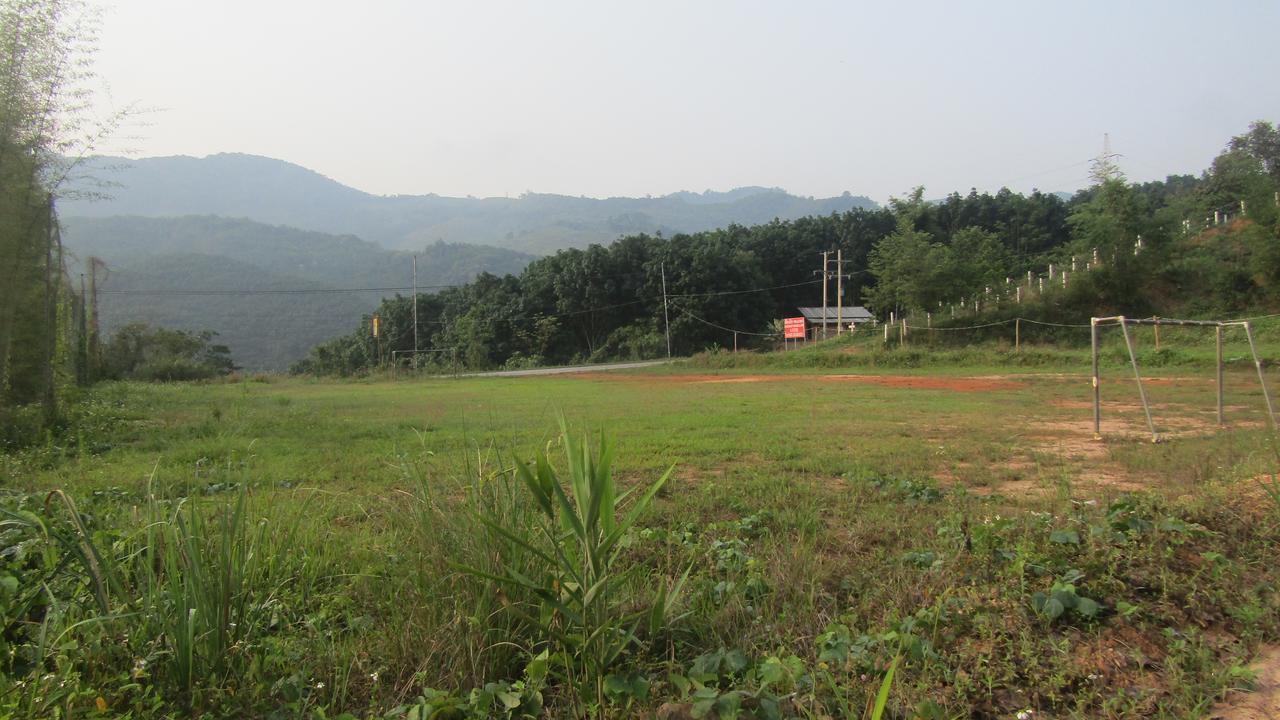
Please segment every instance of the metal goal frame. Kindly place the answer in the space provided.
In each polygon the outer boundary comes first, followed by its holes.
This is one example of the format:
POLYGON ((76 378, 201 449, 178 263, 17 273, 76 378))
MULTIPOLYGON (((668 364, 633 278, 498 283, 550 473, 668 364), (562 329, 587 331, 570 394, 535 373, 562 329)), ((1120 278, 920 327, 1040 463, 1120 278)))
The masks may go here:
POLYGON ((1217 417, 1219 426, 1225 425, 1224 390, 1223 329, 1231 327, 1242 327, 1245 331, 1265 402, 1269 420, 1273 430, 1278 428, 1270 393, 1265 380, 1262 362, 1257 352, 1250 322, 1246 320, 1217 321, 1213 320, 1188 320, 1161 318, 1128 318, 1124 316, 1092 317, 1090 322, 1091 334, 1093 415, 1094 440, 1102 440, 1101 427, 1101 385, 1099 355, 1099 329, 1108 326, 1119 326, 1122 333, 1153 442, 1160 442, 1160 437, 1154 424, 1129 330, 1129 325, 1163 325, 1211 327, 1215 328, 1217 417))

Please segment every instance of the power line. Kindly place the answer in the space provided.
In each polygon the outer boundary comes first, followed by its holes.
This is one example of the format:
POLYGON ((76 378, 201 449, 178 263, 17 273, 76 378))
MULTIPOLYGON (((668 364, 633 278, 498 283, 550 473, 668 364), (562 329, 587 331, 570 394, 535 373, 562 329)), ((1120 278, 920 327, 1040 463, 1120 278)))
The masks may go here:
POLYGON ((768 337, 776 336, 778 333, 762 333, 738 330, 720 325, 706 320, 688 311, 685 307, 677 308, 690 317, 709 326, 728 332, 739 334, 755 336, 768 337))
MULTIPOLYGON (((334 288, 244 289, 100 289, 99 294, 124 295, 179 296, 216 296, 261 295, 324 294, 413 291, 414 286, 388 286, 384 287, 334 288)), ((814 284, 821 280, 812 280, 796 283, 760 288, 699 293, 672 293, 667 296, 671 298, 690 298, 720 296, 766 292, 814 284)), ((436 285, 417 285, 416 290, 446 289, 464 287, 464 284, 440 284, 436 285)), ((623 303, 613 307, 634 303, 623 303)))
POLYGON ((1280 317, 1280 314, 1269 314, 1265 315, 1255 316, 1250 317, 1238 318, 1226 321, 1227 322, 1244 322, 1268 319, 1280 317))
POLYGON ((907 324, 904 319, 903 324, 907 329, 922 330, 931 330, 954 331, 977 329, 1005 325, 1015 321, 1012 319, 970 326, 954 327, 947 327, 943 326, 933 327, 928 326, 922 327, 907 324))
POLYGON ((1059 327, 1086 328, 1092 327, 1090 324, 1076 324, 1058 323, 1034 320, 1026 318, 1016 318, 1016 319, 1033 324, 1039 325, 1059 327))
POLYGON ((601 306, 597 307, 574 311, 569 311, 547 315, 541 315, 541 317, 548 318, 554 318, 570 316, 600 311, 633 305, 659 300, 661 296, 656 296, 652 298, 644 298, 632 301, 605 306, 601 306))
POLYGON ((1072 324, 1041 321, 1020 317, 1016 317, 983 324, 964 326, 928 326, 906 325, 907 329, 922 330, 959 331, 985 328, 1006 325, 1020 321, 1038 325, 1071 328, 1090 328, 1090 324, 1072 324))
MULTIPOLYGON (((173 297, 275 295, 348 294, 371 292, 391 292, 453 288, 464 287, 457 284, 439 285, 399 286, 351 288, 234 289, 133 289, 99 290, 103 294, 126 296, 169 296, 173 297)), ((823 281, 818 279, 767 287, 734 290, 671 294, 647 297, 625 302, 538 316, 546 318, 563 318, 652 302, 667 299, 688 299, 739 295, 780 290, 813 285, 823 281)), ((752 336, 769 337, 776 333, 762 333, 732 329, 706 320, 681 307, 682 312, 697 321, 723 331, 752 336)), ((422 320, 421 323, 447 325, 447 320, 422 320)))
MULTIPOLYGON (((399 286, 395 287, 333 288, 256 289, 120 289, 116 290, 104 289, 99 290, 99 294, 130 295, 181 296, 216 296, 261 295, 324 294, 406 291, 414 290, 412 286, 399 286)), ((446 285, 419 285, 417 290, 457 288, 463 286, 456 284, 446 285)))
POLYGON ((757 288, 741 290, 708 292, 702 293, 669 294, 668 297, 673 298, 690 298, 745 294, 759 292, 766 292, 775 290, 784 289, 816 284, 823 281, 818 279, 789 284, 763 288, 757 288))

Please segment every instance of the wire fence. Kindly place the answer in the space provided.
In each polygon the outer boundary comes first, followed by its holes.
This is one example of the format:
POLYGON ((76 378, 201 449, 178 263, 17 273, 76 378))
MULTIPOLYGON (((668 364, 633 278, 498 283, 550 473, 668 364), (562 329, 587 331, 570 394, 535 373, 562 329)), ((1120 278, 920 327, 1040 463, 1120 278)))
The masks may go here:
MULTIPOLYGON (((951 349, 980 344, 1003 346, 1019 351, 1024 345, 1087 348, 1090 342, 1091 322, 1062 322, 1014 315, 985 322, 959 325, 948 322, 926 324, 905 320, 888 323, 872 322, 859 324, 838 333, 831 329, 824 339, 820 325, 808 325, 805 338, 796 340, 796 344, 807 345, 843 336, 873 347, 925 349, 951 349)), ((1136 338, 1153 350, 1171 352, 1199 347, 1203 328, 1186 327, 1195 324, 1231 326, 1246 322, 1255 323, 1280 318, 1278 313, 1256 315, 1228 320, 1188 321, 1157 317, 1129 318, 1130 322, 1142 326, 1131 330, 1136 338)), ((682 307, 672 305, 683 315, 697 322, 726 333, 725 342, 733 341, 736 347, 739 338, 756 339, 754 345, 772 349, 784 341, 782 328, 765 332, 738 329, 708 320, 682 307)), ((1265 329, 1276 324, 1264 324, 1265 329)))

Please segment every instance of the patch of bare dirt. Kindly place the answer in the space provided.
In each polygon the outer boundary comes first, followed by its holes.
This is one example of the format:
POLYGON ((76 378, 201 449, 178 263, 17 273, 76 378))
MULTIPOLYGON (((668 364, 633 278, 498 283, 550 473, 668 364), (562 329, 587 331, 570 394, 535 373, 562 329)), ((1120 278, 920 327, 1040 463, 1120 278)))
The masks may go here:
POLYGON ((1231 691, 1226 699, 1214 707, 1208 716, 1213 720, 1274 720, 1280 718, 1280 645, 1273 645, 1263 648, 1252 668, 1257 673, 1254 688, 1250 691, 1231 691))
MULTIPOLYGON (((1108 402, 1104 407, 1100 427, 1101 440, 1095 438, 1091 400, 1058 399, 1053 401, 1054 406, 1072 411, 1069 419, 1058 418, 1033 420, 1027 423, 1024 437, 1029 444, 1041 452, 1056 456, 1077 469, 1073 482, 1083 486, 1109 489, 1125 492, 1144 489, 1153 479, 1128 471, 1111 461, 1107 443, 1117 441, 1133 441, 1150 442, 1152 438, 1142 405, 1135 403, 1108 402)), ((1151 405, 1156 431, 1161 441, 1211 435, 1220 431, 1215 410, 1202 410, 1181 405, 1156 403, 1151 405)), ((1257 425, 1256 421, 1232 422, 1233 427, 1245 427, 1257 425)))
MULTIPOLYGON (((1157 434, 1162 437, 1180 437, 1204 435, 1218 431, 1216 411, 1192 409, 1174 404, 1153 403, 1150 407, 1157 434)), ((1101 434, 1105 437, 1127 438, 1133 437, 1150 439, 1150 434, 1142 404, 1109 402, 1104 405, 1101 423, 1101 434)), ((1092 401, 1082 400, 1056 400, 1053 404, 1057 407, 1078 411, 1079 416, 1070 420, 1041 421, 1033 424, 1037 427, 1053 431, 1055 435, 1072 435, 1093 437, 1092 401)))
MULTIPOLYGON (((1133 475, 1110 460, 1110 454, 1105 441, 1094 439, 1092 417, 1086 417, 1079 420, 1045 420, 1029 422, 1026 439, 1036 450, 1055 456, 1079 469, 1072 482, 1085 488, 1106 489, 1122 492, 1138 491, 1145 487, 1144 479, 1133 475)), ((1142 433, 1146 425, 1135 426, 1127 419, 1113 417, 1102 419, 1101 432, 1104 438, 1136 438, 1149 440, 1150 436, 1142 433)))
POLYGON ((1031 498, 1040 498, 1050 494, 1051 490, 1038 480, 1028 479, 1013 479, 995 482, 989 485, 970 486, 966 488, 971 494, 984 497, 998 494, 1012 499, 1031 498))
POLYGON ((1206 385, 1213 386, 1217 381, 1211 377, 1149 377, 1144 375, 1141 380, 1145 384, 1159 386, 1169 386, 1176 385, 1185 386, 1189 385, 1198 386, 1206 385))
POLYGON ((1010 379, 1017 380, 1036 379, 1069 380, 1075 381, 1080 380, 1088 381, 1090 375, 1079 373, 1049 372, 1027 372, 1023 373, 992 374, 978 377, 989 379, 1010 379))
POLYGON ((1043 497, 1051 493, 1052 489, 1039 478, 1037 463, 1023 457, 1015 456, 1003 460, 978 464, 967 462, 952 463, 935 471, 934 478, 944 487, 962 486, 969 493, 980 496, 1000 495, 1014 499, 1043 497), (988 473, 995 472, 999 475, 987 482, 988 473))
POLYGON ((725 469, 719 467, 707 469, 700 469, 691 466, 687 466, 682 468, 677 472, 676 477, 682 480, 693 482, 698 482, 710 479, 716 479, 724 477, 725 473, 725 469))

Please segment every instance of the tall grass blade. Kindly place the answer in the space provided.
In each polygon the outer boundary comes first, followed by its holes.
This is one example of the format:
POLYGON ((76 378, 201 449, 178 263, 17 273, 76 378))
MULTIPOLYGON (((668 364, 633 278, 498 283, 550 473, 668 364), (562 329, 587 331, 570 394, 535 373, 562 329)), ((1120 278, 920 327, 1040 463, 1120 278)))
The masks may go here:
POLYGON ((901 658, 896 656, 887 670, 876 697, 875 702, 870 715, 870 720, 882 720, 892 684, 897 667, 901 658))

